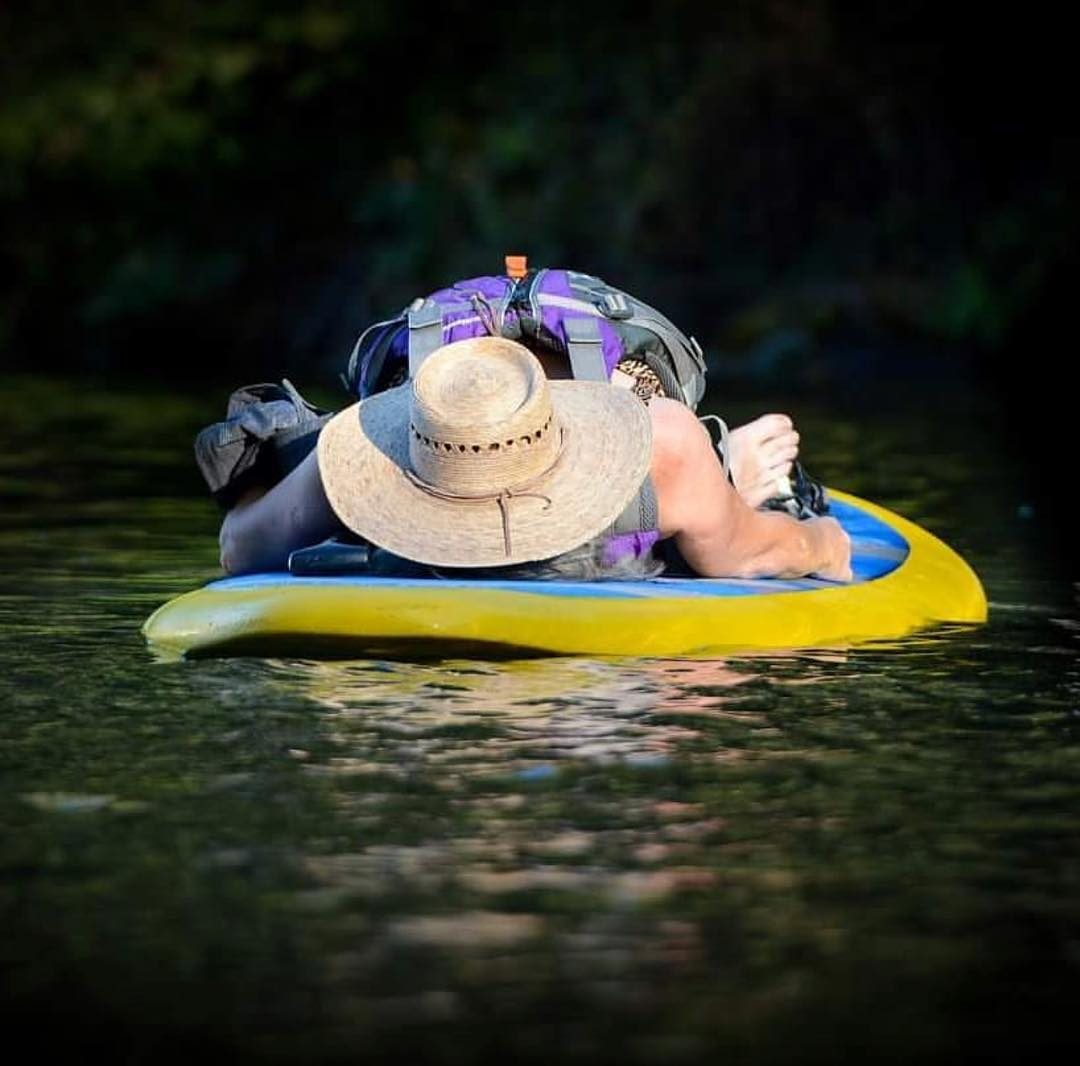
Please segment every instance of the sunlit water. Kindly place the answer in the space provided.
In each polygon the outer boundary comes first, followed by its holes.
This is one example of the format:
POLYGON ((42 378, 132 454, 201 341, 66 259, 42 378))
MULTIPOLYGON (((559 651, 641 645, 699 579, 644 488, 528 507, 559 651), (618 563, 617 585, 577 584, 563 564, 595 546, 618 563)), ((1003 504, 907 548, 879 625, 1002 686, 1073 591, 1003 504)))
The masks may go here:
MULTIPOLYGON (((0 429, 0 646, 2 1002, 9 1035, 22 1031, 36 1048, 143 1063, 231 1056, 237 1061, 617 1061, 622 1063, 1014 1060, 1074 1047, 1072 1008, 1080 987, 1080 681, 1074 591, 1025 495, 1024 472, 1001 453, 976 403, 833 412, 795 402, 810 465, 834 484, 892 506, 947 539, 976 566, 992 602, 988 626, 927 633, 893 645, 702 662, 556 659, 512 663, 238 660, 155 663, 138 629, 158 603, 215 575, 215 515, 190 467, 190 436, 221 401, 23 381, 2 382, 9 421, 0 429)), ((751 416, 767 405, 740 404, 727 412, 751 416)))

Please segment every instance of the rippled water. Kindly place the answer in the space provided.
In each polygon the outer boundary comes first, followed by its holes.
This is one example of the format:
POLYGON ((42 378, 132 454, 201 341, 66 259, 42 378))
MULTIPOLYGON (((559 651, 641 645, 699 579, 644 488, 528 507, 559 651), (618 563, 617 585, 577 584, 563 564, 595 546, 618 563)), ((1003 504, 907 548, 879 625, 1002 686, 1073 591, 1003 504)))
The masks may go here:
MULTIPOLYGON (((138 631, 153 606, 215 574, 215 515, 189 466, 190 433, 215 414, 219 401, 9 379, 1 384, 14 418, 0 432, 0 606, 2 1003, 9 1035, 22 1031, 37 1049, 163 1063, 210 1055, 248 1061, 559 1061, 680 1062, 1001 1061, 1076 1048, 1070 1013, 1080 982, 1080 626, 1069 569, 1049 551, 1045 521, 1025 497, 1025 472, 1002 450, 977 402, 824 411, 795 403, 810 464, 832 483, 886 503, 945 537, 976 566, 992 600, 988 626, 927 633, 890 646, 697 662, 567 659, 425 663, 244 660, 155 663, 138 631)), ((750 416, 763 405, 728 406, 750 416)))

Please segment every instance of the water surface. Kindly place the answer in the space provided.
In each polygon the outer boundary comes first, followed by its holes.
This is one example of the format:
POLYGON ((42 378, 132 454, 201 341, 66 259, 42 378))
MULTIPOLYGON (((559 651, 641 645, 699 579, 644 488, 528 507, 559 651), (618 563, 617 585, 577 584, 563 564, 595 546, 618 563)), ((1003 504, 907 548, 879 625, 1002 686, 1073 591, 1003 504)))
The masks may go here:
POLYGON ((693 662, 554 658, 511 663, 245 660, 156 663, 138 633, 144 617, 163 600, 216 575, 216 516, 190 464, 190 434, 217 414, 220 398, 8 378, 0 464, 0 828, 3 999, 8 1031, 31 1037, 38 1051, 105 1052, 120 1062, 187 1062, 193 1054, 247 1061, 502 1061, 779 1062, 1008 1060, 1075 1048, 1070 1015, 1080 984, 1080 716, 1074 573, 1048 549, 1052 532, 1026 495, 1026 473, 995 439, 992 419, 975 396, 823 409, 794 398, 727 403, 725 413, 750 416, 778 406, 796 413, 809 463, 832 483, 896 509, 950 541, 977 568, 992 603, 988 626, 934 630, 891 645, 693 662))

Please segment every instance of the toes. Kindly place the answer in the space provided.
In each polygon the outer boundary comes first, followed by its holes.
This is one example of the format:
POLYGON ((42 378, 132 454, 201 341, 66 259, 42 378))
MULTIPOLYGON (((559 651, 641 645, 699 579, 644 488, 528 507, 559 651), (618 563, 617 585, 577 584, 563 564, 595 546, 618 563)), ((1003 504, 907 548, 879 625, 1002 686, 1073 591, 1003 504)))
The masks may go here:
POLYGON ((793 461, 789 459, 777 463, 771 466, 767 472, 766 477, 770 484, 782 477, 787 478, 790 474, 793 467, 793 461))
POLYGON ((771 413, 759 417, 752 425, 758 428, 762 439, 781 436, 789 432, 794 432, 794 424, 788 415, 780 413, 771 413))
POLYGON ((758 447, 769 449, 793 447, 797 449, 800 437, 787 415, 765 415, 752 425, 758 434, 755 438, 755 442, 758 447))
POLYGON ((780 413, 769 413, 732 430, 730 437, 734 481, 740 495, 750 507, 759 507, 770 499, 788 492, 788 482, 798 450, 800 437, 790 416, 780 413))
POLYGON ((732 430, 731 436, 737 440, 742 439, 752 445, 758 445, 773 438, 781 436, 794 431, 793 423, 788 415, 774 413, 761 416, 751 422, 732 430))
POLYGON ((757 470, 751 483, 742 485, 739 490, 750 505, 755 506, 777 495, 778 491, 777 484, 779 480, 790 477, 793 466, 792 460, 782 459, 773 461, 757 470), (752 503, 756 499, 757 503, 752 503))
POLYGON ((798 456, 798 442, 797 435, 793 435, 768 442, 762 446, 761 453, 763 464, 769 466, 781 462, 791 462, 798 456))

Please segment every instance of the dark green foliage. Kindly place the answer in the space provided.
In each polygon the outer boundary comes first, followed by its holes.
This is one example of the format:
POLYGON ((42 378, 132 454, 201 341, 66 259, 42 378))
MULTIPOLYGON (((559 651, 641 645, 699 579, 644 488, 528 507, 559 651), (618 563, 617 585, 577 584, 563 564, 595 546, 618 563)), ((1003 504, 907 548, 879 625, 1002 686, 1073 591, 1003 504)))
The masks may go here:
POLYGON ((772 0, 707 9, 692 3, 517 6, 511 11, 452 1, 430 8, 412 0, 345 5, 234 0, 199 6, 168 0, 80 5, 38 1, 6 6, 0 17, 6 63, 0 86, 0 208, 5 216, 0 341, 8 361, 36 362, 44 351, 75 366, 168 369, 180 356, 208 369, 279 374, 313 361, 335 372, 355 329, 452 277, 495 270, 507 250, 600 273, 665 307, 705 339, 759 371, 867 330, 1001 348, 1039 299, 1076 239, 1076 209, 1067 193, 1073 170, 1057 81, 1065 77, 1052 41, 1031 39, 1014 25, 942 23, 939 5, 772 0))

